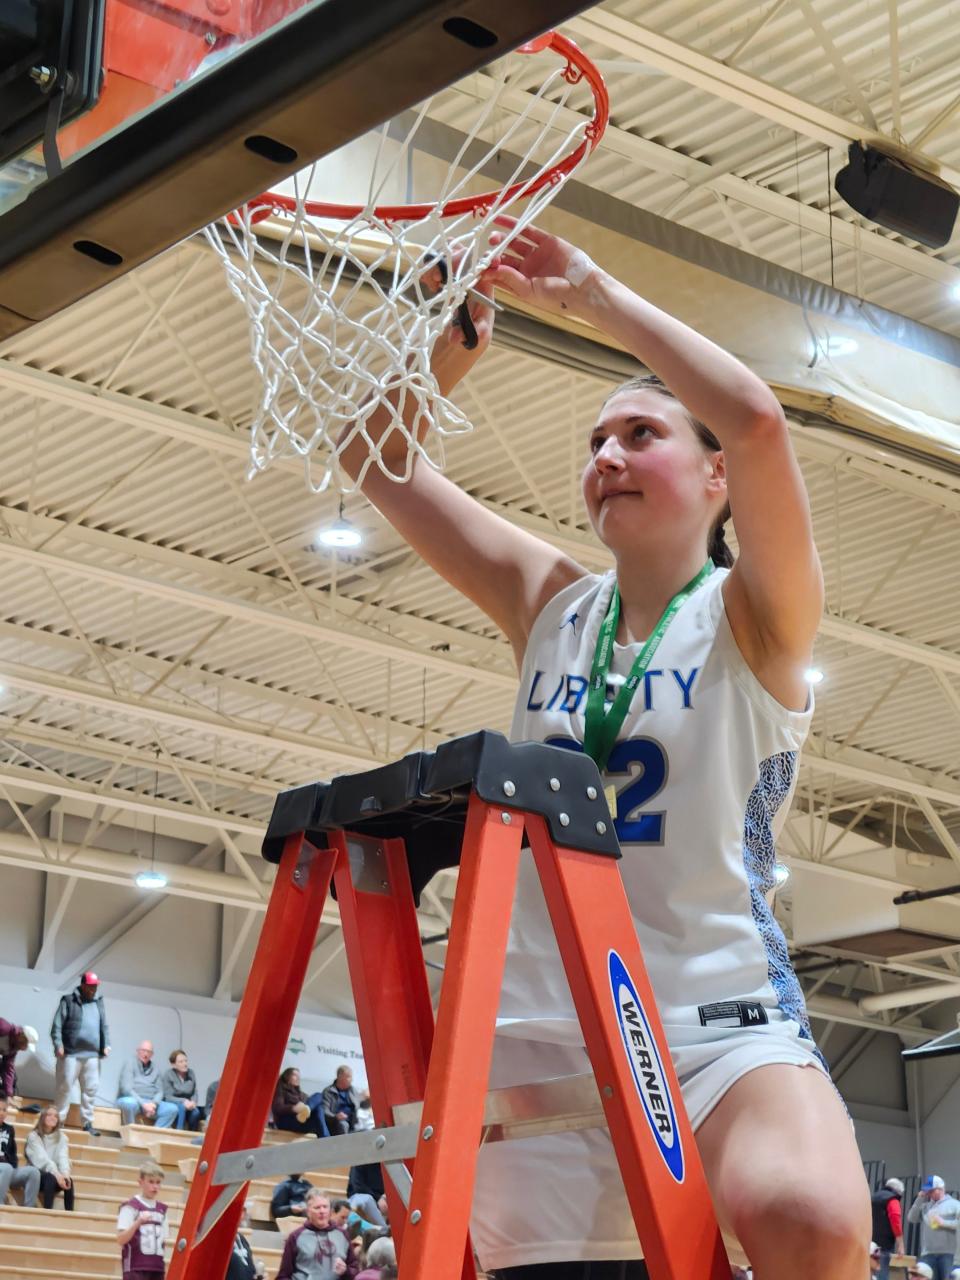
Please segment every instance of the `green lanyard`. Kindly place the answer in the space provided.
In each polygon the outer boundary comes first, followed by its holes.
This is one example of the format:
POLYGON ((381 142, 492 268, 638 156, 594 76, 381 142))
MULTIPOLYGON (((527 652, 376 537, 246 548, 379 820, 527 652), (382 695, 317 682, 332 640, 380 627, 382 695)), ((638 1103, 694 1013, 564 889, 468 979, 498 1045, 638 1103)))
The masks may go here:
POLYGON ((593 661, 585 715, 584 750, 597 764, 601 773, 605 770, 609 756, 627 715, 635 690, 643 677, 671 621, 686 601, 710 575, 715 567, 712 561, 707 561, 699 573, 673 597, 634 662, 627 679, 618 691, 609 711, 605 712, 607 678, 612 661, 614 641, 620 614, 620 593, 615 581, 607 613, 601 625, 593 661))

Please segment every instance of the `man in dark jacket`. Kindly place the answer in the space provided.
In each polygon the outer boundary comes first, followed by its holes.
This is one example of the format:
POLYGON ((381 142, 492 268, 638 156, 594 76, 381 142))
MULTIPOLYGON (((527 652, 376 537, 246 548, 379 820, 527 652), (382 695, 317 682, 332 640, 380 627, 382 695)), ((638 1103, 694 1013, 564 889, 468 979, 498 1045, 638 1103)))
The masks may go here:
POLYGON ((11 1124, 6 1123, 8 1101, 5 1095, 0 1095, 0 1206, 5 1204, 8 1191, 13 1187, 23 1187, 23 1203, 25 1207, 35 1206, 40 1185, 41 1175, 40 1170, 28 1165, 23 1168, 19 1167, 15 1130, 11 1124))
POLYGON ((359 1099, 357 1092, 352 1088, 353 1072, 347 1065, 341 1065, 337 1070, 334 1082, 323 1091, 322 1100, 323 1110, 330 1135, 346 1134, 351 1132, 356 1128, 359 1099))
POLYGON ((102 998, 99 994, 99 979, 95 973, 87 971, 74 991, 62 997, 52 1023, 51 1034, 56 1060, 56 1106, 63 1124, 66 1120, 74 1081, 79 1080, 81 1093, 80 1105, 83 1130, 95 1136, 100 1136, 93 1126, 93 1113, 99 1081, 99 1062, 110 1053, 109 1032, 102 998))
POLYGON ((12 1098, 17 1092, 17 1080, 15 1068, 16 1057, 19 1052, 35 1049, 38 1041, 38 1033, 34 1028, 27 1026, 20 1026, 0 1017, 0 1089, 7 1098, 12 1098))
POLYGON ((878 1247, 879 1266, 875 1274, 882 1280, 889 1280, 890 1256, 903 1254, 902 1204, 901 1200, 904 1190, 904 1183, 896 1178, 888 1178, 882 1189, 872 1194, 872 1237, 878 1247))
POLYGON ((303 1176, 296 1174, 290 1174, 274 1188, 271 1199, 271 1218, 276 1219, 290 1216, 305 1217, 306 1211, 305 1204, 307 1192, 313 1189, 312 1184, 303 1176))

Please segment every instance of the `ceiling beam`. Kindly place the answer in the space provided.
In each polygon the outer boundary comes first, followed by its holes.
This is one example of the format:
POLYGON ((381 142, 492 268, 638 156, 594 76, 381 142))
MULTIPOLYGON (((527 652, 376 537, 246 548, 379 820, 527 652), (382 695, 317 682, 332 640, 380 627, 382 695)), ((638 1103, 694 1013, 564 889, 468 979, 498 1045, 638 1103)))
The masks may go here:
MULTIPOLYGON (((249 461, 249 446, 246 438, 230 431, 211 418, 147 401, 125 393, 105 392, 85 381, 0 358, 0 387, 63 407, 67 415, 87 414, 170 439, 187 439, 202 451, 232 458, 244 468, 249 461)), ((887 446, 812 424, 806 412, 791 434, 797 453, 834 466, 838 461, 858 469, 855 459, 871 464, 870 477, 898 488, 908 481, 916 490, 918 483, 927 482, 922 495, 927 501, 947 503, 952 510, 960 510, 960 492, 944 488, 951 476, 935 466, 896 457, 887 446)), ((240 588, 290 599, 293 595, 283 580, 232 565, 213 563, 184 551, 5 505, 4 519, 48 534, 68 529, 78 540, 190 570, 206 565, 240 588)), ((591 534, 574 530, 553 531, 575 545, 603 552, 591 534)), ((603 364, 605 345, 595 340, 600 385, 620 375, 603 364)), ((530 520, 536 530, 546 523, 542 518, 508 508, 509 518, 526 527, 530 520)), ((942 272, 945 283, 956 283, 960 273, 948 264, 924 257, 942 272)), ((279 459, 273 467, 302 473, 302 465, 279 459)), ((792 224, 797 223, 797 201, 779 196, 789 208, 792 224)), ((898 246, 913 259, 917 254, 898 246)), ((540 322, 549 330, 550 321, 540 322)))
MULTIPOLYGON (((0 831, 0 864, 44 871, 51 875, 59 875, 114 885, 135 892, 135 876, 146 864, 136 855, 64 842, 59 846, 60 860, 44 857, 28 837, 0 831)), ((156 869, 166 875, 168 882, 162 894, 231 906, 258 913, 266 911, 269 899, 262 898, 248 881, 220 870, 207 870, 193 865, 156 861, 156 869)), ((322 923, 340 926, 339 911, 334 901, 328 897, 323 910, 322 923)), ((429 931, 443 931, 444 925, 440 918, 422 910, 417 911, 422 926, 429 931)))
POLYGON ((225 828, 234 833, 253 837, 259 845, 265 829, 263 823, 221 811, 205 811, 182 802, 139 795, 113 787, 63 776, 50 769, 46 770, 6 763, 0 766, 0 781, 14 790, 36 791, 53 794, 82 804, 103 805, 113 809, 149 815, 164 823, 179 823, 193 829, 212 829, 219 833, 225 828))
MULTIPOLYGON (((138 891, 138 903, 115 919, 112 925, 100 931, 98 936, 60 970, 58 977, 58 985, 65 985, 73 975, 94 967, 106 952, 167 900, 167 895, 161 891, 138 891)), ((190 857, 186 865, 192 867, 202 867, 222 851, 221 839, 214 838, 190 857)))
MULTIPOLYGON (((868 228, 792 198, 767 187, 611 124, 607 127, 603 140, 603 153, 706 190, 713 189, 743 207, 751 209, 803 233, 817 234, 828 244, 830 240, 868 258, 893 265, 914 276, 950 289, 960 276, 957 267, 868 228)), ((558 127, 571 127, 579 116, 565 107, 554 112, 553 104, 530 104, 529 95, 520 90, 507 90, 498 97, 499 105, 517 115, 524 113, 540 124, 555 118, 558 127)), ((476 74, 455 86, 459 93, 476 98, 489 96, 489 78, 476 74)))
POLYGON ((217 985, 213 994, 213 998, 219 1000, 231 998, 231 988, 233 974, 247 940, 258 918, 258 913, 251 908, 245 915, 238 928, 230 951, 223 964, 217 985))
POLYGON ((44 796, 32 805, 29 810, 21 815, 15 812, 5 825, 7 829, 16 829, 25 824, 34 826, 55 807, 59 799, 58 795, 52 794, 44 796))
MULTIPOLYGON (((32 667, 26 676, 18 663, 2 668, 9 684, 55 699, 74 701, 132 719, 175 724, 179 729, 230 738, 241 732, 244 741, 273 749, 285 747, 285 736, 272 732, 256 733, 223 725, 214 715, 209 721, 192 713, 155 706, 153 701, 129 703, 77 677, 38 675, 32 667)), ((932 774, 853 747, 840 747, 812 734, 804 747, 801 764, 816 771, 948 805, 960 807, 960 788, 947 787, 932 774)), ((156 801, 115 788, 60 779, 54 773, 9 766, 0 770, 0 778, 36 790, 63 795, 74 795, 136 811, 190 819, 211 826, 260 836, 263 828, 244 819, 174 801, 156 801)), ((338 743, 321 745, 314 753, 328 761, 360 767, 373 767, 383 762, 367 752, 341 750, 338 743)))
POLYGON ((42 945, 31 967, 36 970, 45 970, 52 971, 57 937, 79 881, 76 876, 70 876, 63 880, 45 875, 44 884, 44 913, 42 945))
POLYGON ((350 767, 370 767, 384 762, 368 751, 358 751, 346 742, 269 727, 260 727, 254 722, 196 707, 186 710, 172 700, 119 695, 94 682, 61 673, 51 673, 18 663, 0 662, 0 677, 7 686, 64 703, 77 703, 107 715, 161 725, 178 732, 193 733, 271 752, 283 750, 298 758, 328 765, 331 761, 350 767))
MULTIPOLYGON (((572 35, 602 44, 608 49, 642 64, 656 68, 692 86, 829 147, 845 149, 850 142, 878 137, 869 123, 850 121, 722 62, 718 61, 650 28, 624 18, 609 10, 596 7, 588 13, 569 20, 564 26, 572 35)), ((941 164, 940 172, 945 181, 960 187, 960 170, 948 164, 941 164)))
MULTIPOLYGON (((402 661, 435 674, 461 680, 466 673, 479 684, 514 691, 517 678, 508 670, 498 671, 489 665, 477 666, 446 656, 427 647, 416 647, 386 636, 371 626, 360 625, 343 618, 335 625, 281 611, 275 608, 162 580, 129 570, 81 560, 54 552, 34 549, 0 536, 0 560, 27 565, 55 576, 60 574, 199 611, 227 617, 236 622, 266 630, 299 636, 323 645, 330 645, 392 661, 402 661)), ((394 614, 394 622, 402 622, 402 615, 394 614)), ((508 654, 507 646, 501 646, 505 658, 508 654)))
MULTIPOLYGON (((88 563, 66 555, 26 547, 0 535, 0 558, 35 565, 46 570, 161 599, 192 609, 207 611, 272 630, 288 632, 343 649, 366 652, 461 680, 465 677, 512 693, 516 688, 516 676, 508 669, 511 659, 506 641, 487 642, 485 665, 480 666, 421 647, 389 639, 376 628, 360 626, 345 618, 337 627, 280 612, 276 608, 176 584, 115 567, 88 563), (505 669, 499 670, 488 665, 490 656, 500 656, 505 669)), ((930 668, 960 675, 960 654, 929 644, 909 640, 877 628, 829 613, 821 620, 820 633, 850 644, 871 649, 930 668)), ((522 516, 516 522, 581 561, 589 569, 607 569, 610 559, 604 548, 584 535, 578 538, 560 533, 544 518, 522 516)), ((442 624, 432 624, 433 636, 454 647, 461 642, 462 630, 442 624)), ((417 628, 418 619, 393 610, 381 609, 393 626, 417 628)), ((210 562, 191 554, 190 572, 216 572, 210 562)), ((303 745, 310 754, 317 743, 312 739, 303 745)), ((331 714, 340 713, 333 704, 331 714)))
POLYGON ((960 847, 950 830, 946 826, 941 817, 925 797, 918 797, 918 804, 943 847, 955 863, 960 865, 960 847))
MULTIPOLYGON (((300 583, 292 589, 290 579, 209 558, 141 538, 85 525, 74 517, 64 519, 28 511, 0 502, 3 523, 22 532, 22 543, 46 550, 55 538, 77 545, 94 547, 124 559, 156 564, 202 582, 224 595, 236 594, 270 607, 303 606, 328 613, 334 606, 349 622, 356 618, 388 630, 400 623, 432 642, 450 642, 451 627, 441 624, 338 593, 335 602, 325 589, 300 583)), ((457 646, 485 660, 497 644, 487 636, 456 628, 457 646)), ((374 563, 396 559, 409 552, 400 542, 374 563)), ((365 560, 359 569, 371 571, 371 564, 365 560)))
POLYGON ((830 1069, 831 1079, 836 1086, 841 1077, 846 1074, 859 1059, 873 1041, 879 1031, 866 1028, 836 1062, 832 1063, 830 1069))
POLYGON ((818 629, 819 634, 830 637, 861 648, 873 649, 891 657, 940 671, 947 671, 960 675, 960 654, 933 645, 907 639, 882 629, 841 617, 837 614, 825 613, 821 619, 818 629))
POLYGON ((945 786, 940 780, 941 775, 893 761, 872 752, 850 747, 840 747, 816 735, 810 735, 804 745, 801 762, 806 768, 828 773, 835 777, 866 783, 891 791, 923 798, 954 807, 960 806, 960 787, 945 786))
MULTIPOLYGON (((181 675, 188 682, 191 702, 196 702, 198 685, 276 709, 283 708, 302 714, 326 715, 336 722, 350 722, 351 727, 358 723, 367 732, 402 739, 420 728, 413 722, 345 707, 342 703, 319 697, 312 693, 293 692, 241 675, 226 674, 202 665, 131 649, 122 644, 91 639, 89 645, 77 637, 47 630, 41 626, 0 620, 0 636, 7 636, 21 643, 80 656, 89 655, 91 648, 109 664, 119 662, 126 669, 161 681, 169 692, 182 696, 177 682, 169 677, 181 675)), ((427 739, 433 746, 445 739, 446 735, 427 730, 427 739)), ((208 767, 192 761, 193 772, 200 777, 208 767)), ((225 770, 221 776, 229 780, 231 771, 225 770)), ((154 757, 150 753, 150 768, 154 768, 154 757)), ((136 755, 128 755, 131 763, 136 755)), ((9 728, 15 723, 11 718, 9 728)))
MULTIPOLYGON (((131 768, 154 771, 158 768, 156 753, 145 749, 136 750, 116 741, 69 729, 60 729, 47 725, 36 725, 0 713, 0 739, 12 743, 21 742, 60 751, 68 750, 77 757, 86 756, 93 760, 125 764, 131 768)), ((258 795, 272 797, 291 783, 279 780, 267 781, 251 773, 200 763, 176 756, 177 770, 195 781, 215 785, 221 792, 228 787, 258 795)), ((161 773, 172 775, 173 771, 161 755, 159 767, 161 773)), ((10 827, 19 826, 19 820, 14 817, 6 824, 10 827)), ((55 804, 59 797, 54 795, 49 798, 55 804)))
MULTIPOLYGON (((145 861, 135 854, 63 842, 59 847, 59 859, 45 858, 29 838, 10 832, 0 832, 0 864, 31 867, 48 873, 118 885, 134 891, 136 874, 144 869, 145 861)), ((266 910, 267 900, 259 895, 254 887, 240 877, 181 864, 157 861, 156 868, 167 876, 166 894, 262 911, 266 910)))

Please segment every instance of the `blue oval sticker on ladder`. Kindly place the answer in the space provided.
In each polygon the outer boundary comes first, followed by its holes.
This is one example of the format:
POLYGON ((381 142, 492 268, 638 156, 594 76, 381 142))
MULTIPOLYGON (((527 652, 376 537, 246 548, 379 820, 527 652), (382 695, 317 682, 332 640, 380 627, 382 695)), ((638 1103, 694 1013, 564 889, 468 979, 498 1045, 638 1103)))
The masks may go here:
POLYGON ((640 1100, 652 1132, 667 1168, 678 1183, 684 1180, 684 1157, 673 1104, 660 1057, 652 1032, 634 983, 619 955, 611 950, 608 957, 608 969, 612 995, 625 1049, 640 1100))

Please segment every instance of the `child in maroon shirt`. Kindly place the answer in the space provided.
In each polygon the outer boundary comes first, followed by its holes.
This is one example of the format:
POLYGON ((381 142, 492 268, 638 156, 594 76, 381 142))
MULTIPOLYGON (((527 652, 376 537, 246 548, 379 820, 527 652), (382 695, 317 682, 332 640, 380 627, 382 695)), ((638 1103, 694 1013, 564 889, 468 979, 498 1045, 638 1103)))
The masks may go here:
POLYGON ((167 1206, 156 1200, 164 1175, 162 1168, 153 1161, 146 1161, 139 1169, 140 1192, 120 1206, 117 1223, 117 1241, 122 1250, 122 1269, 124 1280, 157 1280, 165 1274, 164 1249, 167 1233, 167 1206))

